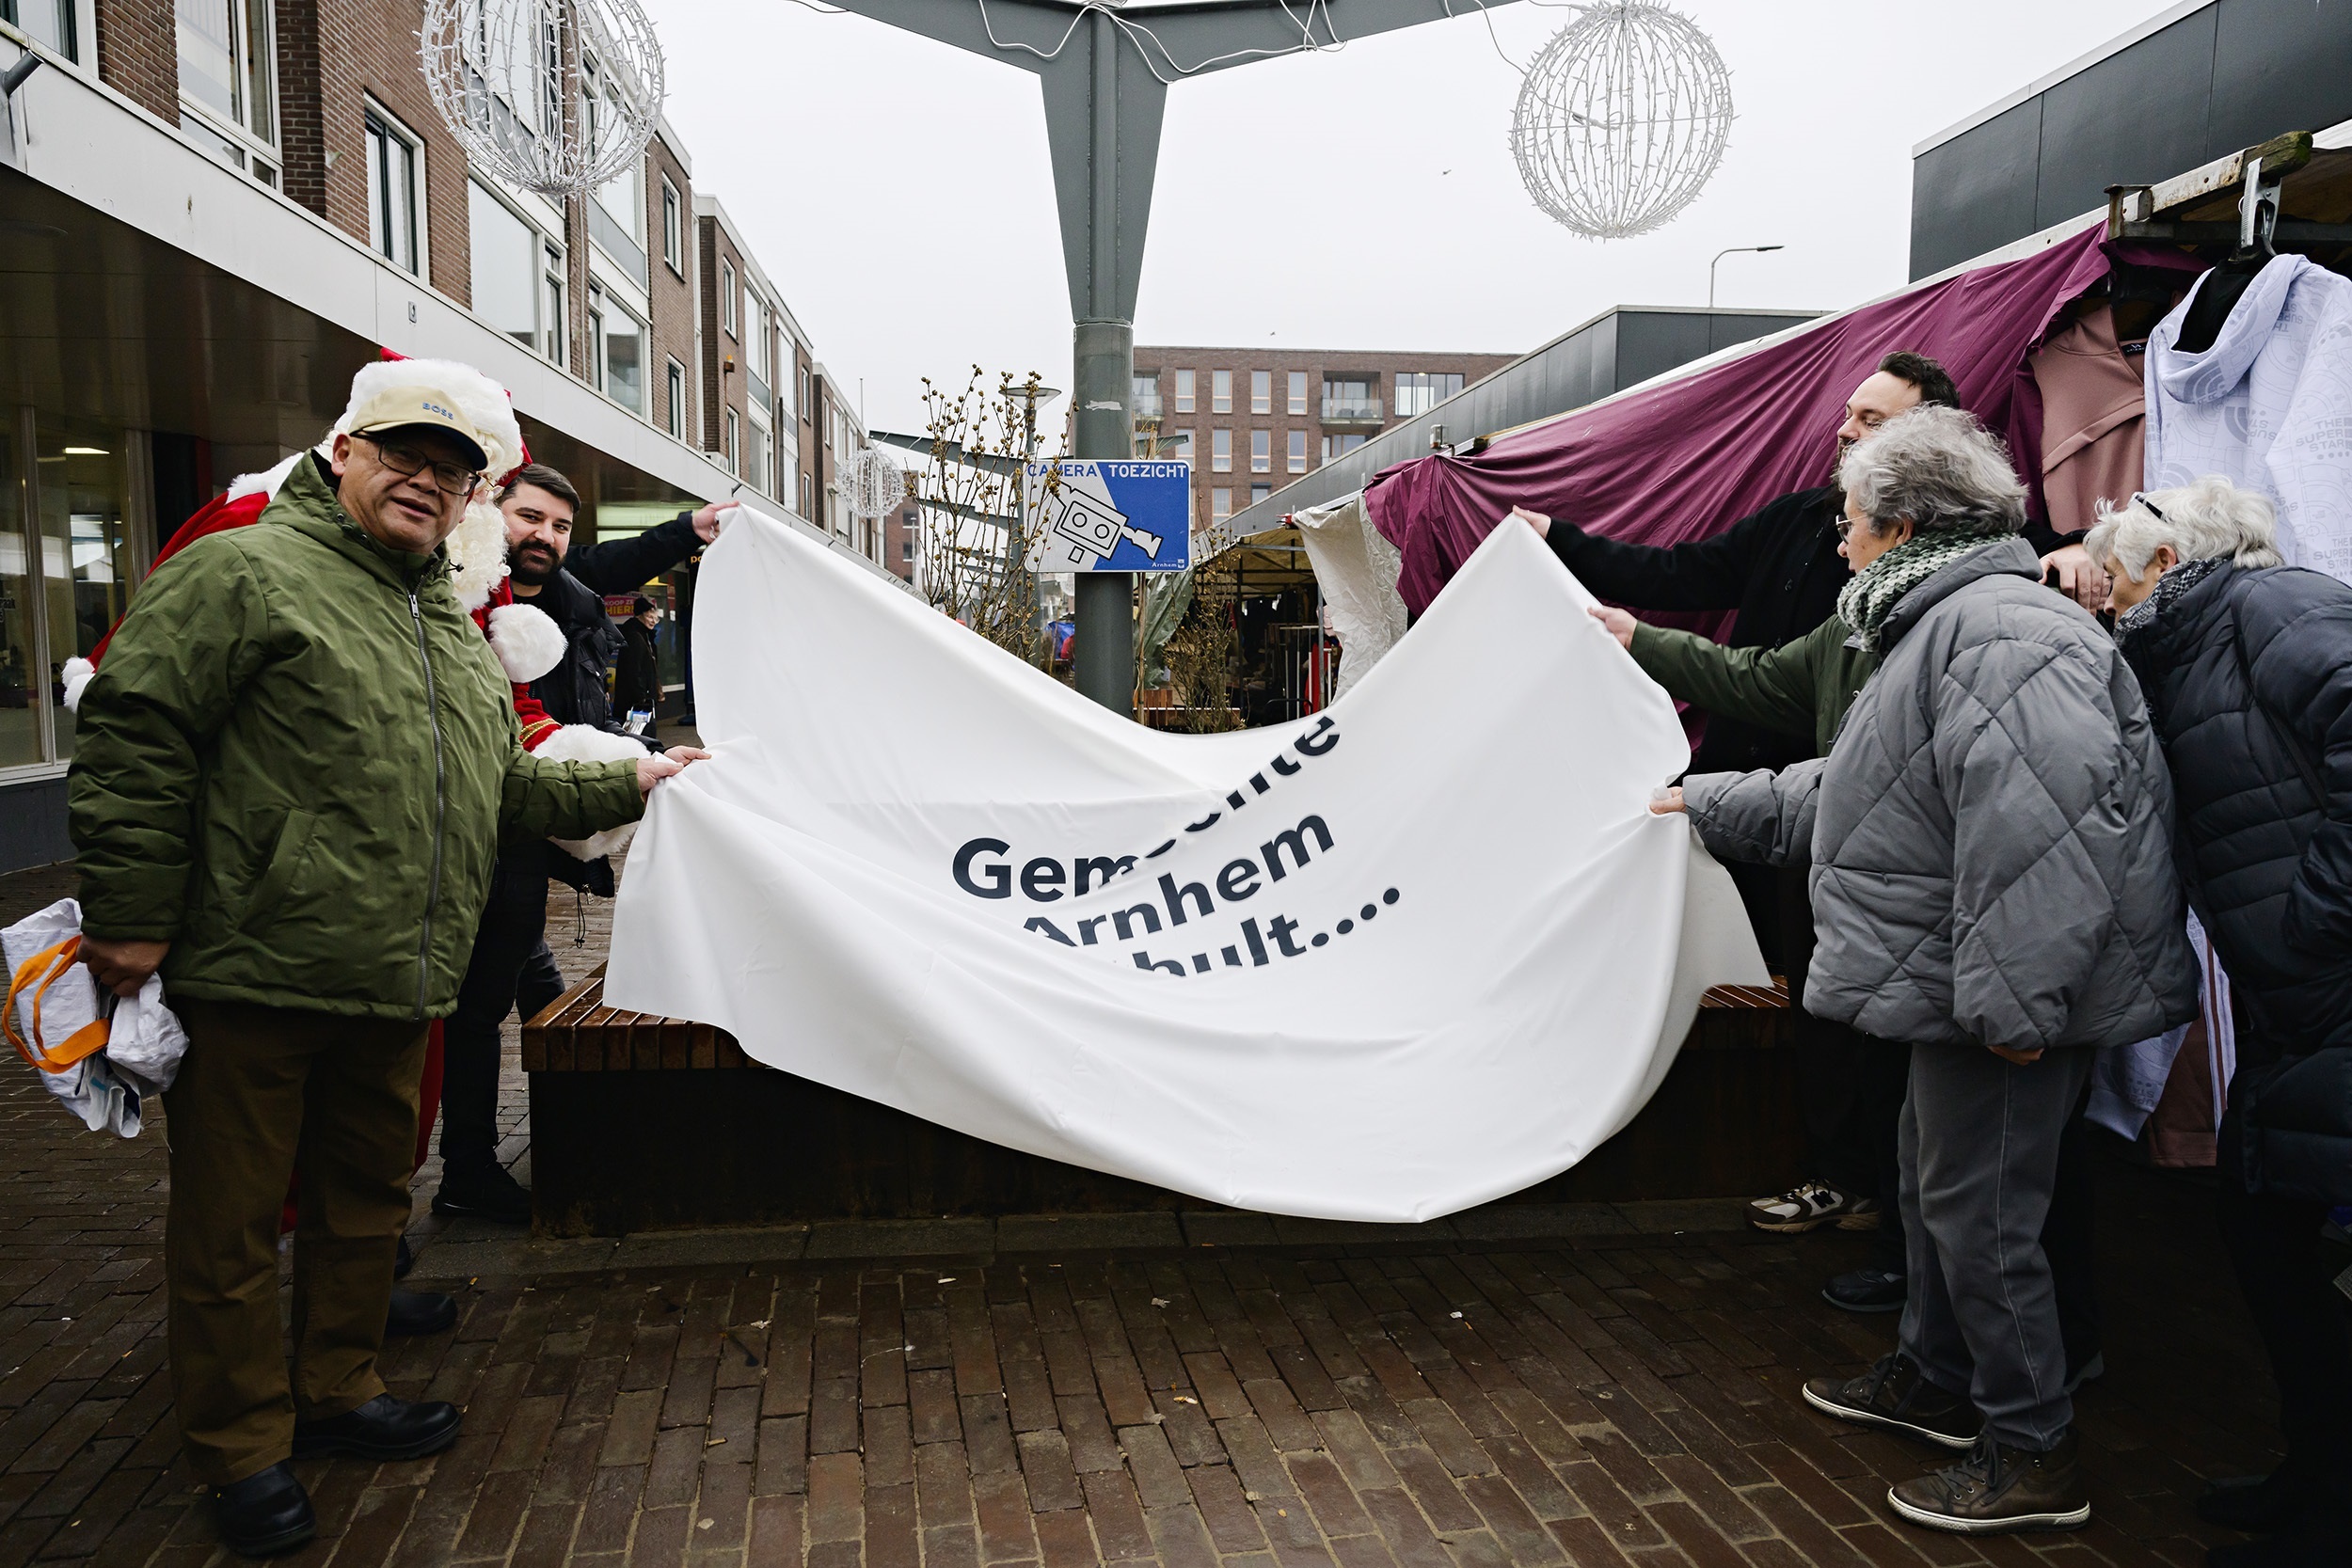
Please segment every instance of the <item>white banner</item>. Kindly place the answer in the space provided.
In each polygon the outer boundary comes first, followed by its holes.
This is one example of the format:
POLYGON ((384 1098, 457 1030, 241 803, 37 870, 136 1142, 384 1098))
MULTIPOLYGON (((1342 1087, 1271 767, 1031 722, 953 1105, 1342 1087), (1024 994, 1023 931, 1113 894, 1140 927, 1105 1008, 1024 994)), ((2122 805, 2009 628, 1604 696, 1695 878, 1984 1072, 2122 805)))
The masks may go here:
POLYGON ((1000 1144, 1249 1210, 1360 1221, 1424 1221, 1516 1191, 1570 1167, 1633 1117, 1666 1072, 1708 985, 1767 981, 1729 878, 1695 847, 1682 819, 1647 814, 1650 792, 1688 762, 1672 704, 1583 610, 1592 601, 1526 528, 1498 528, 1407 638, 1325 714, 1276 727, 1203 737, 1153 732, 1108 712, 787 529, 747 514, 706 556, 695 605, 693 657, 700 732, 717 756, 660 787, 625 871, 605 995, 610 1006, 723 1026, 754 1059, 1000 1144))

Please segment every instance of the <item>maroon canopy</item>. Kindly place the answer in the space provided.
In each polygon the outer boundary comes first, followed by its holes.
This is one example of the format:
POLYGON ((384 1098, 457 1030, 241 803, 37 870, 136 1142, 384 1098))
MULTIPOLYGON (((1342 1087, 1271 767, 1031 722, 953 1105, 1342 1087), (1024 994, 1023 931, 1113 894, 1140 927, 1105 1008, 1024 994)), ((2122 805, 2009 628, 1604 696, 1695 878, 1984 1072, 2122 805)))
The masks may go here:
MULTIPOLYGON (((1382 470, 1367 490, 1366 506, 1375 527, 1402 551, 1400 592, 1410 611, 1419 614, 1499 519, 1516 503, 1622 540, 1664 546, 1713 535, 1781 494, 1829 482, 1835 436, 1846 399, 1886 353, 1904 349, 1931 355, 1950 372, 1964 404, 1996 433, 2010 435, 2018 368, 2064 308, 2108 276, 2103 227, 2094 225, 2024 260, 1986 266, 1801 329, 1791 337, 1708 369, 1502 436, 1475 458, 1434 454, 1382 470)), ((2020 453, 2021 470, 2039 468, 2039 408, 2019 435, 2038 450, 2020 453)), ((1712 617, 1669 619, 1718 624, 1712 617)))

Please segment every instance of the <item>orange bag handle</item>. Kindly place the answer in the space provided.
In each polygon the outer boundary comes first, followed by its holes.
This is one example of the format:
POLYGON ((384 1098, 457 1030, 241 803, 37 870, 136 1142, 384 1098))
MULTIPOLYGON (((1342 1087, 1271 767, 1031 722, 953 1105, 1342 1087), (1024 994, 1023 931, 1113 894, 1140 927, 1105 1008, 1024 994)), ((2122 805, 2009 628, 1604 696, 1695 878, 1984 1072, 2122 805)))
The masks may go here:
POLYGON ((52 985, 79 961, 80 936, 76 934, 33 956, 13 972, 8 992, 5 1016, 0 1016, 0 1030, 28 1064, 50 1073, 60 1073, 106 1046, 110 1022, 103 1017, 77 1030, 54 1053, 40 1041, 40 1003, 52 985), (18 1028, 18 997, 28 987, 33 988, 33 1033, 29 1041, 18 1028))

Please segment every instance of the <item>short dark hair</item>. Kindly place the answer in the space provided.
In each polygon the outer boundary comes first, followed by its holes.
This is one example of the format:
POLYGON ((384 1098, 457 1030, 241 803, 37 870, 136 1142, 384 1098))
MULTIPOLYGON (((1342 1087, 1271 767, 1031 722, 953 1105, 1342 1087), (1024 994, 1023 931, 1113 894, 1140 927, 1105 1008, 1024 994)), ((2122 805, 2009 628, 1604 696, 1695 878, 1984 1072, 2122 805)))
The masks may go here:
POLYGON ((1898 351, 1883 356, 1877 368, 1879 372, 1894 375, 1917 388, 1923 405, 1961 406, 1958 390, 1950 375, 1939 362, 1930 356, 1911 351, 1898 351))
POLYGON ((639 594, 633 599, 630 611, 631 615, 641 615, 657 608, 654 603, 648 596, 639 594))
POLYGON ((512 497, 518 488, 527 485, 536 487, 568 503, 576 514, 580 506, 580 498, 575 486, 561 471, 544 464, 530 463, 514 471, 500 491, 497 499, 500 504, 512 497))

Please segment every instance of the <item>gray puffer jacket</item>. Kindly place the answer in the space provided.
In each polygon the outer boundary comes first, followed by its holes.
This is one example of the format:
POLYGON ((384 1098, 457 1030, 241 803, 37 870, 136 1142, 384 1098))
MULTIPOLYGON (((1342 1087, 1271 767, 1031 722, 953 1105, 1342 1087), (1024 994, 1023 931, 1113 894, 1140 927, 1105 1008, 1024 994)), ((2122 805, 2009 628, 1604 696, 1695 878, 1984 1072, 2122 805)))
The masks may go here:
POLYGON ((1685 781, 1686 805, 1704 843, 1719 857, 1783 864, 1809 859, 1818 943, 1804 1003, 1809 1012, 1880 1037, 1913 1043, 1977 1043, 2024 1049, 2122 1044, 2148 1037, 2197 1015, 2198 982, 2170 851, 2170 782, 2136 679, 2107 634, 2073 602, 2041 585, 2039 561, 2027 543, 2010 537, 1975 550, 1928 578, 1895 606, 1882 631, 1883 662, 1851 710, 1828 757, 1774 773, 1712 774, 1685 781))

